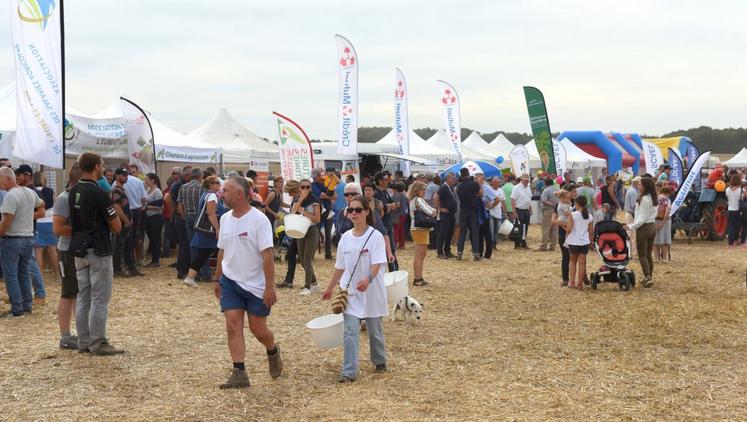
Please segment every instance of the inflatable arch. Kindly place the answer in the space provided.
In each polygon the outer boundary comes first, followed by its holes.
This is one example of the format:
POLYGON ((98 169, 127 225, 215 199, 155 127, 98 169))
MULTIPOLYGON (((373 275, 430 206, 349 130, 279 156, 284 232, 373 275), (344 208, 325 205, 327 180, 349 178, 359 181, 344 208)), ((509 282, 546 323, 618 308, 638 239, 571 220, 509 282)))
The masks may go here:
POLYGON ((613 174, 624 168, 635 166, 637 162, 635 157, 628 152, 629 150, 634 151, 630 145, 625 145, 621 143, 611 134, 605 134, 601 131, 565 131, 560 134, 557 139, 567 138, 582 150, 596 157, 607 160, 608 174, 613 174))

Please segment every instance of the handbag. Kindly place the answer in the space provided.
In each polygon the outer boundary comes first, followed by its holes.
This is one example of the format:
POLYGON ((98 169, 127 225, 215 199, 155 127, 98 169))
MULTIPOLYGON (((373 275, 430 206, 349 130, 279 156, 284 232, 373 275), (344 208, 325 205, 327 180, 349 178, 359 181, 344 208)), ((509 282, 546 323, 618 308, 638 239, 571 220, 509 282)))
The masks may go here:
POLYGON ((510 241, 517 241, 521 239, 522 237, 521 228, 518 219, 515 219, 513 223, 513 227, 508 237, 510 241))
POLYGON ((430 229, 434 227, 438 224, 437 220, 426 213, 419 208, 417 202, 415 203, 414 218, 414 227, 420 229, 430 229))
POLYGON ((363 252, 368 241, 372 235, 375 230, 372 227, 371 231, 362 246, 355 264, 351 273, 348 281, 344 289, 341 287, 332 302, 332 312, 335 314, 339 314, 343 312, 347 307, 348 301, 348 290, 349 288, 363 252))
POLYGON ((201 209, 195 221, 194 230, 200 232, 204 234, 215 235, 215 230, 210 221, 207 212, 207 202, 205 200, 207 193, 200 198, 200 203, 202 204, 201 209))

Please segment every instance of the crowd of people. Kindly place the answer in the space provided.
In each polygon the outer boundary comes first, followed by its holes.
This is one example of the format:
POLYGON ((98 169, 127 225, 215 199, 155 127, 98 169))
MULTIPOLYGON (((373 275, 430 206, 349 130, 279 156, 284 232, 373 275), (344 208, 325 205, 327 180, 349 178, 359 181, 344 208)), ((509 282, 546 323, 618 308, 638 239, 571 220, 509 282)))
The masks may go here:
MULTIPOLYGON (((125 353, 110 343, 106 331, 114 278, 138 277, 161 264, 161 259, 175 253, 174 273, 186 286, 197 287, 199 282, 212 282, 225 319, 233 372, 222 388, 242 388, 250 386, 244 363, 244 315, 248 316, 250 332, 266 348, 270 375, 274 378, 282 374, 283 363, 267 318, 276 299, 276 288, 292 289, 298 260, 305 271, 301 295, 308 296, 319 289, 313 258, 322 249, 325 260, 334 260, 335 271, 322 293, 324 300, 332 297, 335 285, 350 292, 344 315, 344 359, 340 382, 354 382, 358 371, 358 331, 365 324, 371 345, 371 358, 376 372, 387 372, 386 353, 381 317, 387 314, 383 272, 399 270, 397 252, 409 239, 414 244, 412 286, 426 287, 427 250, 434 249, 438 259, 464 260, 467 238, 472 261, 490 260, 500 241, 513 241, 515 250, 531 250, 527 241, 534 200, 539 202, 540 231, 537 252, 561 250, 561 286, 582 289, 586 280, 586 257, 592 244, 594 224, 602 220, 623 219, 643 270, 643 287, 652 287, 654 260, 671 260, 671 206, 674 192, 666 166, 659 174, 636 177, 627 184, 604 172, 595 182, 590 176, 551 175, 538 171, 535 176, 506 174, 488 178, 479 170, 461 169, 459 174, 403 176, 401 172, 380 171, 356 181, 351 175, 343 179, 333 168, 312 170, 311 179, 291 180, 275 177, 264 198, 255 188, 256 172, 231 172, 221 179, 214 168, 174 167, 164 186, 156 173, 142 174, 136 165, 125 164, 109 169, 99 155, 84 152, 67 172, 66 190, 56 197, 42 176, 24 164, 13 170, 9 161, 0 159, 0 259, 11 309, 2 316, 19 319, 47 301, 42 275, 45 251, 62 291, 58 313, 61 348, 103 356, 125 353), (298 214, 311 222, 303 237, 292 240, 281 231, 286 214, 298 214), (287 267, 281 282, 275 284, 275 263, 280 245, 285 246, 287 267), (509 236, 501 229, 508 220, 514 227, 509 236), (74 308, 77 336, 70 332, 74 308)), ((728 179, 729 245, 744 244, 747 231, 747 192, 744 188, 744 173, 720 167, 708 181, 711 186, 728 179)))

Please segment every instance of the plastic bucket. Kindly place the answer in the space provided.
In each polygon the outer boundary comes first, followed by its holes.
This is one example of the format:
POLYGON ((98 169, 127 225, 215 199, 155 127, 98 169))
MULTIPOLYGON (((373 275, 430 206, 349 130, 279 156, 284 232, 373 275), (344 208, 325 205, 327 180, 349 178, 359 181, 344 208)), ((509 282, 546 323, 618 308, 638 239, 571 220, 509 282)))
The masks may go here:
POLYGON ((342 314, 329 314, 309 321, 306 326, 315 345, 324 349, 329 349, 341 346, 343 345, 343 335, 344 327, 342 314))
POLYGON ((512 222, 507 219, 501 224, 501 225, 499 229, 499 234, 500 234, 504 236, 509 236, 514 226, 512 222))
POLYGON ((311 220, 304 216, 296 214, 287 214, 284 218, 285 231, 288 236, 295 239, 300 239, 304 238, 308 230, 312 223, 311 220))
POLYGON ((409 294, 409 287, 408 283, 409 275, 407 271, 395 271, 384 274, 384 283, 386 287, 387 296, 387 300, 389 304, 393 305, 395 302, 409 294))

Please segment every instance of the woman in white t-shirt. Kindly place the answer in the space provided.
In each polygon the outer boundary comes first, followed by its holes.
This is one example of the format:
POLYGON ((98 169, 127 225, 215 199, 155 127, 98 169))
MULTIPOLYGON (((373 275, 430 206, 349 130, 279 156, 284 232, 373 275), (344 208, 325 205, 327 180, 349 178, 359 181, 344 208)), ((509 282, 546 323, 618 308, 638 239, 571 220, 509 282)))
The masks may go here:
POLYGON ((586 259, 591 241, 593 228, 593 219, 587 208, 587 198, 584 196, 577 196, 575 200, 575 210, 571 214, 566 225, 568 234, 565 242, 570 252, 570 278, 568 286, 571 288, 583 289, 584 280, 586 276, 586 259))
POLYGON ((730 179, 729 187, 724 191, 728 201, 727 217, 728 225, 728 242, 729 246, 738 246, 740 243, 739 236, 741 231, 743 230, 740 215, 739 202, 743 195, 742 182, 738 174, 734 174, 730 179))
POLYGON ((352 382, 356 380, 358 371, 359 337, 361 320, 365 320, 370 344, 370 357, 377 373, 387 372, 386 359, 386 350, 381 320, 388 312, 386 293, 382 268, 388 262, 383 235, 373 228, 373 217, 368 199, 359 196, 350 201, 347 210, 347 217, 355 224, 353 228, 342 235, 338 245, 335 271, 323 294, 323 300, 331 299, 335 285, 348 290, 348 304, 344 312, 344 355, 342 371, 339 382, 352 382))

